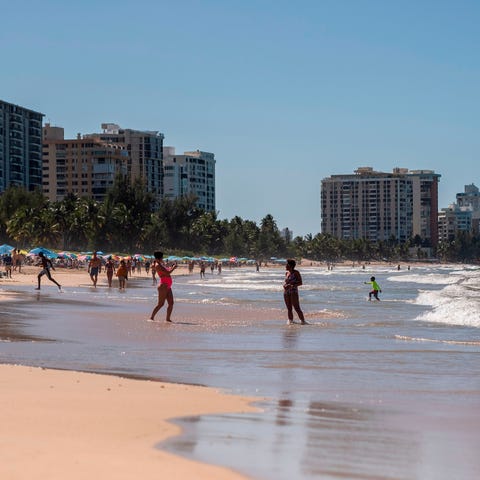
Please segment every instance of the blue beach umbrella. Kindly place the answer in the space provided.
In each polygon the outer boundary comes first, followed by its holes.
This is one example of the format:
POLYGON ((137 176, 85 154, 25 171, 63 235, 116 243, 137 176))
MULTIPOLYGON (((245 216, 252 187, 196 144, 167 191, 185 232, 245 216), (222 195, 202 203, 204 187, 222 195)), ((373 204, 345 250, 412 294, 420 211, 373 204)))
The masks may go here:
POLYGON ((178 256, 173 255, 166 257, 166 261, 179 261, 183 260, 183 258, 178 256))
POLYGON ((57 258, 58 256, 56 253, 50 250, 43 247, 38 247, 29 251, 29 254, 38 255, 41 251, 43 254, 43 255, 49 258, 57 258))
POLYGON ((0 246, 0 255, 4 255, 11 252, 14 248, 14 247, 7 244, 4 244, 0 246))

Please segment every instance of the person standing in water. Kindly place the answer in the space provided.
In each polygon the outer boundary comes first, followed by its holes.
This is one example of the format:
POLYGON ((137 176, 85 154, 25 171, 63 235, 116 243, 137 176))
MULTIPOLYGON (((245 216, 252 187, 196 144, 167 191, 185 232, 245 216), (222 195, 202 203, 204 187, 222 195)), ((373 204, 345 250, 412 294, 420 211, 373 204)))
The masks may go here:
POLYGON ((380 300, 378 296, 379 291, 380 293, 382 292, 380 287, 373 276, 372 276, 370 280, 370 282, 364 282, 364 284, 370 284, 372 285, 372 289, 369 293, 369 301, 373 300, 372 299, 372 294, 378 302, 380 300))
POLYGON ((171 267, 167 267, 163 260, 163 252, 157 251, 153 253, 155 259, 152 268, 155 270, 159 277, 160 282, 158 286, 158 301, 151 314, 150 320, 153 321, 156 314, 163 306, 166 300, 168 304, 166 315, 166 321, 171 323, 171 314, 173 310, 174 302, 172 288, 173 281, 170 274, 178 267, 176 263, 171 267))
POLYGON ((286 265, 286 270, 285 281, 283 286, 284 290, 284 299, 288 314, 288 324, 293 324, 293 310, 294 308, 302 324, 307 324, 304 318, 304 315, 300 307, 298 289, 298 287, 303 284, 301 275, 299 271, 295 269, 297 263, 292 259, 288 259, 286 265))
POLYGON ((128 269, 126 263, 124 259, 123 258, 120 262, 119 266, 116 271, 116 276, 118 277, 119 283, 119 290, 125 290, 126 286, 126 282, 128 279, 128 269))
POLYGON ((56 270, 55 269, 50 259, 45 256, 43 252, 40 252, 39 255, 41 263, 42 269, 37 278, 38 280, 38 286, 35 290, 40 290, 41 280, 42 275, 46 275, 49 280, 57 285, 59 290, 61 291, 61 285, 55 280, 53 278, 50 273, 50 269, 56 270))
POLYGON ((109 288, 113 287, 112 286, 112 282, 113 276, 115 272, 115 265, 113 260, 111 256, 109 256, 105 265, 105 269, 109 288))

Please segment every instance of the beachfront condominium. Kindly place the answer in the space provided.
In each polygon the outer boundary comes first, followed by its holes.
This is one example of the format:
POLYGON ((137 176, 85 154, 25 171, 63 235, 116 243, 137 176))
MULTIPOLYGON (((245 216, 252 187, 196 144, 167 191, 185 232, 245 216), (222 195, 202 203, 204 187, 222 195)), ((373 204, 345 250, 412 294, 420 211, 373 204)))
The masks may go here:
POLYGON ((456 194, 456 202, 441 210, 438 215, 438 219, 439 241, 444 242, 449 242, 454 240, 458 232, 465 232, 478 234, 480 230, 480 193, 478 188, 473 184, 469 185, 465 185, 464 192, 456 194))
POLYGON ((0 100, 0 193, 10 186, 21 186, 30 191, 42 188, 42 124, 43 114, 23 107, 0 100))
POLYGON ((113 185, 117 175, 127 175, 128 152, 122 144, 111 144, 94 137, 82 138, 79 133, 76 139, 64 139, 64 128, 52 126, 47 123, 43 128, 43 191, 50 201, 60 201, 70 194, 74 194, 80 197, 85 197, 100 201, 104 200, 107 192, 113 185))
POLYGON ((127 166, 127 175, 133 185, 136 179, 141 179, 144 184, 146 191, 152 194, 157 202, 161 201, 163 197, 163 147, 164 135, 158 131, 145 131, 130 129, 125 129, 114 123, 103 123, 101 126, 103 132, 85 135, 84 138, 97 138, 101 141, 114 145, 119 145, 125 148, 128 153, 127 166))
POLYGON ((336 175, 323 179, 321 183, 321 227, 323 233, 328 233, 340 239, 364 239, 374 242, 394 239, 399 242, 404 242, 418 235, 425 246, 435 246, 438 240, 438 184, 440 175, 430 170, 416 170, 412 171, 402 168, 396 168, 390 173, 374 171, 372 167, 360 167, 352 174, 336 175))
POLYGON ((164 198, 170 200, 184 196, 191 195, 195 196, 197 199, 196 203, 198 207, 206 211, 215 211, 215 157, 213 153, 205 152, 199 150, 187 152, 181 155, 176 155, 174 147, 165 147, 164 152, 164 198))

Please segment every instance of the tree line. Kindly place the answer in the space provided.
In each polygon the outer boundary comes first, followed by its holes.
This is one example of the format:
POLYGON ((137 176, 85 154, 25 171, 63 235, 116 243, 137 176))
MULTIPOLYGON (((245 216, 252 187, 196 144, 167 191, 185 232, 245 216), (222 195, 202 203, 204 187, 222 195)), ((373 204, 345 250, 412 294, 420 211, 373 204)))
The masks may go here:
MULTIPOLYGON (((393 237, 387 241, 373 242, 364 239, 340 240, 328 234, 320 234, 291 238, 290 234, 282 235, 272 215, 268 213, 259 223, 236 216, 231 219, 219 219, 217 212, 207 212, 197 207, 195 197, 183 197, 173 200, 163 200, 160 204, 156 204, 152 195, 147 192, 139 179, 133 185, 119 176, 103 202, 70 194, 61 201, 50 202, 40 191, 30 192, 20 187, 8 187, 0 197, 0 243, 9 243, 19 248, 29 248, 40 245, 48 248, 70 251, 99 250, 107 252, 146 253, 159 249, 182 255, 235 256, 267 261, 274 257, 306 258, 317 261, 335 262, 345 259, 361 262, 373 260, 404 261, 411 258, 412 247, 418 257, 422 257, 421 240, 417 237, 401 244, 393 237)), ((439 244, 434 254, 443 260, 469 262, 480 259, 480 236, 461 232, 451 241, 439 244)))

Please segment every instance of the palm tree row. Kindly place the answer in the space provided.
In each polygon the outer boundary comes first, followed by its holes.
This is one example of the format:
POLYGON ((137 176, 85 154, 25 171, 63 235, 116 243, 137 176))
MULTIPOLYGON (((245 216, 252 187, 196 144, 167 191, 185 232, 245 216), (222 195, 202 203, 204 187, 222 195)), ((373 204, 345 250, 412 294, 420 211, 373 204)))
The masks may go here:
MULTIPOLYGON (((266 261, 273 257, 295 257, 321 261, 334 262, 344 259, 361 262, 377 259, 395 260, 408 260, 412 248, 420 245, 419 238, 400 244, 394 237, 384 242, 371 242, 363 239, 349 240, 340 240, 328 234, 309 235, 302 237, 281 234, 272 215, 268 214, 259 223, 236 216, 230 220, 219 220, 216 212, 207 212, 196 207, 196 198, 184 197, 171 201, 166 200, 156 205, 152 196, 145 189, 140 181, 131 185, 119 177, 103 202, 71 195, 58 202, 50 202, 39 192, 28 192, 21 188, 11 187, 0 196, 0 241, 11 243, 24 249, 40 245, 50 248, 75 251, 92 250, 127 252, 150 252, 157 249, 185 254, 199 254, 246 257, 266 261)), ((480 237, 460 233, 455 240, 439 245, 437 254, 443 259, 450 261, 470 261, 480 258, 480 237)))

